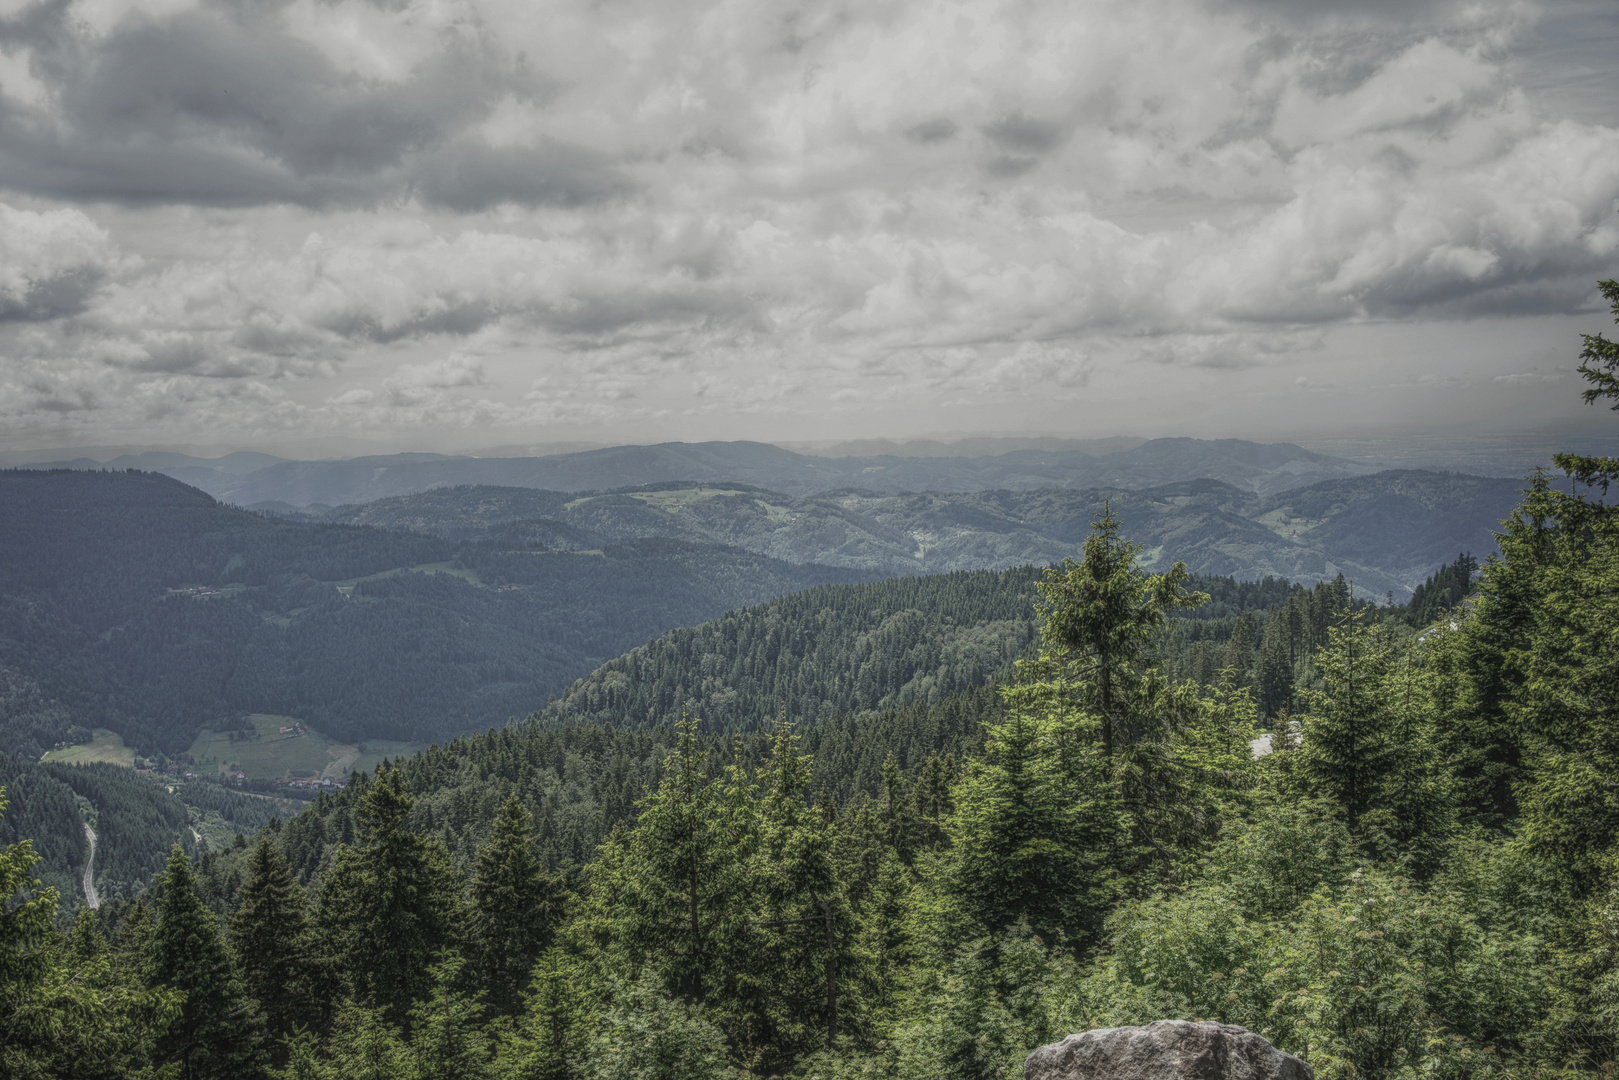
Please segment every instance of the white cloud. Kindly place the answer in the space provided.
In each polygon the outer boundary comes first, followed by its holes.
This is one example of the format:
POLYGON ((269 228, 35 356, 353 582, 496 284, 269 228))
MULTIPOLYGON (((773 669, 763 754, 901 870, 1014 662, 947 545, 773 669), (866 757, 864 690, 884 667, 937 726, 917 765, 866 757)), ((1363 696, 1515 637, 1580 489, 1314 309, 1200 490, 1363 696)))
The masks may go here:
POLYGON ((617 424, 624 435, 657 415, 808 414, 830 401, 861 405, 911 395, 917 409, 1031 397, 1080 403, 1104 385, 1156 392, 1163 373, 1283 367, 1319 349, 1328 329, 1382 321, 1466 320, 1495 311, 1577 313, 1619 249, 1619 130, 1553 114, 1516 75, 1536 10, 1520 3, 1415 5, 1349 17, 1265 4, 1171 0, 893 0, 854 7, 822 0, 792 10, 720 0, 690 5, 492 0, 294 2, 276 7, 78 1, 24 6, 0 28, 0 51, 32 81, 0 85, 0 184, 42 209, 0 209, 0 388, 17 393, 14 415, 99 415, 106 423, 172 425, 617 424), (152 224, 151 202, 196 206, 152 224))

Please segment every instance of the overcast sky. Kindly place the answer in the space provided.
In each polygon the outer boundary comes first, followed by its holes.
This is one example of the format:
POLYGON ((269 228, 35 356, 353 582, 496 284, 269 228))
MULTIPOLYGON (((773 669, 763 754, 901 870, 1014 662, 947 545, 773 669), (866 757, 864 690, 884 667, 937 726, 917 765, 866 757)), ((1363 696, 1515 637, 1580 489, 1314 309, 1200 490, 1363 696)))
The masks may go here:
POLYGON ((820 439, 941 433, 1176 434, 1286 438, 1417 428, 1542 427, 1604 418, 1578 401, 1578 333, 1612 328, 1593 284, 1619 274, 1619 12, 1614 1, 1010 0, 0 0, 0 448, 120 443, 282 446, 315 435, 434 450, 540 440, 820 439))

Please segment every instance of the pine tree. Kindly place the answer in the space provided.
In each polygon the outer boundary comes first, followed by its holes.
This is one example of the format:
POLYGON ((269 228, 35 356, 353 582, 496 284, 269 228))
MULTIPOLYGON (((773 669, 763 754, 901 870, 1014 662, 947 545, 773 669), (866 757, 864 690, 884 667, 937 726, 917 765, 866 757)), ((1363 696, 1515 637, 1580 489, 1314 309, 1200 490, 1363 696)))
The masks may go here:
POLYGON ((709 776, 695 721, 683 718, 677 729, 677 745, 663 762, 663 779, 643 802, 635 828, 606 842, 591 869, 593 901, 612 941, 637 963, 643 956, 655 965, 670 993, 689 1001, 702 1002, 714 994, 725 995, 736 974, 750 958, 750 926, 747 907, 747 868, 756 842, 751 790, 738 765, 731 766, 723 783, 709 776))
POLYGON ((1105 773, 1094 745, 1074 737, 1071 729, 1082 722, 1065 711, 1050 688, 1024 686, 1009 690, 1005 720, 988 727, 983 759, 970 761, 954 793, 955 811, 949 823, 948 888, 975 928, 995 935, 1022 921, 1046 936, 1062 935, 1075 942, 1090 941, 1100 930, 1101 920, 1117 891, 1111 864, 1120 843, 1118 811, 1106 784, 1093 781, 1105 773))
MULTIPOLYGON (((309 969, 316 960, 311 954, 304 888, 297 883, 278 845, 267 835, 261 835, 248 859, 248 880, 240 889, 241 903, 229 922, 229 938, 241 965, 244 987, 257 1002, 266 1019, 266 1030, 274 1048, 298 1027, 316 1021, 309 997, 309 969)), ((272 1056, 281 1059, 285 1053, 272 1048, 272 1056)))
MULTIPOLYGON (((1581 364, 1578 370, 1589 385, 1581 394, 1586 404, 1593 404, 1603 399, 1610 399, 1614 410, 1619 411, 1619 344, 1597 335, 1583 335, 1584 347, 1580 354, 1581 364)), ((1561 453, 1554 455, 1554 463, 1581 484, 1598 487, 1605 496, 1611 483, 1619 482, 1619 458, 1561 453)), ((1619 323, 1619 281, 1607 280, 1598 283, 1599 290, 1608 302, 1615 321, 1619 323)))
POLYGON ((367 1008, 347 998, 337 1009, 332 1025, 333 1031, 330 1048, 330 1064, 322 1070, 322 1080, 400 1080, 411 1076, 412 1059, 398 1032, 379 1010, 367 1008))
POLYGON ((432 967, 433 989, 428 999, 413 1006, 411 1011, 412 1031, 410 1049, 412 1060, 411 1080, 486 1080, 490 1075, 491 1044, 481 1025, 483 1004, 457 987, 462 971, 462 960, 449 953, 446 958, 432 967))
POLYGON ((1050 655, 1077 676, 1085 704, 1099 720, 1103 755, 1111 758, 1118 737, 1127 734, 1129 705, 1142 665, 1155 645, 1170 611, 1195 608, 1209 598, 1184 588, 1189 578, 1185 565, 1179 562, 1163 575, 1148 575, 1135 565, 1142 548, 1120 537, 1121 522, 1108 507, 1093 525, 1081 560, 1065 559, 1061 567, 1049 569, 1037 588, 1041 596, 1042 636, 1050 655))
POLYGON ((666 996, 655 977, 644 977, 636 983, 616 987, 612 1004, 604 1011, 602 1029, 592 1044, 585 1073, 594 1080, 734 1080, 736 1073, 726 1065, 726 1039, 701 1006, 666 996))
POLYGON ((1355 613, 1348 613, 1332 631, 1329 645, 1315 658, 1324 686, 1308 695, 1309 712, 1304 716, 1300 766, 1312 789, 1332 797, 1344 809, 1351 832, 1358 829, 1361 817, 1374 806, 1398 750, 1391 724, 1391 716, 1384 685, 1393 663, 1392 647, 1382 629, 1366 622, 1355 613))
MULTIPOLYGON (((768 1048, 756 1066, 767 1073, 785 1073, 797 1057, 816 1045, 834 1046, 850 1006, 842 985, 854 964, 854 935, 851 915, 835 872, 832 832, 825 818, 807 805, 806 795, 811 779, 811 758, 797 753, 799 738, 788 723, 780 722, 773 733, 770 756, 760 771, 759 844, 753 871, 756 900, 757 954, 765 960, 757 975, 767 998, 761 1023, 754 1028, 768 1048)), ((910 804, 892 758, 884 774, 889 783, 882 810, 889 838, 902 837, 907 844, 910 804)))
POLYGON ((1255 685, 1262 717, 1270 718, 1285 710, 1290 710, 1292 704, 1294 671, 1288 632, 1284 614, 1278 610, 1267 619, 1257 666, 1255 685))
MULTIPOLYGON (((6 898, 0 909, 0 1037, 0 1065, 5 1066, 5 1075, 28 1076, 42 1066, 53 1023, 59 1021, 52 1010, 39 1008, 39 997, 53 973, 48 946, 58 901, 56 890, 41 887, 31 870, 40 861, 28 839, 0 850, 0 897, 6 898)), ((0 788, 0 816, 8 806, 0 788)))
POLYGON ((574 1080, 581 1075, 597 1021, 597 1004, 590 991, 589 975, 583 965, 554 946, 545 952, 534 967, 524 1010, 513 1038, 501 1048, 498 1073, 506 1080, 574 1080))
POLYGON ((361 999, 380 1007, 391 1022, 407 1022, 410 1006, 432 993, 431 967, 438 952, 455 944, 459 890, 449 855, 441 842, 415 834, 408 825, 413 802, 398 768, 381 766, 359 801, 356 814, 363 835, 360 845, 340 847, 321 888, 318 920, 323 947, 353 979, 361 999))
POLYGON ((180 1016, 157 1042, 158 1060, 175 1064, 180 1080, 233 1080, 263 1075, 264 1065, 261 1049, 263 1021, 246 992, 213 913, 206 908, 196 894, 190 860, 176 844, 162 880, 163 896, 159 919, 151 941, 151 980, 185 994, 180 1016))
POLYGON ((539 955, 550 945, 561 914, 560 888, 554 878, 546 873, 535 854, 531 815, 514 793, 504 801, 489 836, 478 852, 471 888, 473 915, 472 927, 476 961, 473 978, 486 994, 489 1005, 497 1014, 512 1015, 522 1007, 522 994, 530 971, 539 955))

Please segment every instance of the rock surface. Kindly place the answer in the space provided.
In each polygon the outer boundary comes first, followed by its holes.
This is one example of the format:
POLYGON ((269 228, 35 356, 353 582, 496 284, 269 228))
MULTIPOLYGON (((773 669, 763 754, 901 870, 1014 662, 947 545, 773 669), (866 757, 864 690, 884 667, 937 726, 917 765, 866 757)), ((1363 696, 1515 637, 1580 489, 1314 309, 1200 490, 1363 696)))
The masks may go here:
POLYGON ((1068 1036, 1065 1040, 1038 1048, 1025 1060, 1024 1080, 1315 1080, 1312 1068, 1299 1059, 1275 1049, 1267 1040, 1238 1026, 1217 1023, 1164 1020, 1143 1026, 1097 1029, 1068 1036))

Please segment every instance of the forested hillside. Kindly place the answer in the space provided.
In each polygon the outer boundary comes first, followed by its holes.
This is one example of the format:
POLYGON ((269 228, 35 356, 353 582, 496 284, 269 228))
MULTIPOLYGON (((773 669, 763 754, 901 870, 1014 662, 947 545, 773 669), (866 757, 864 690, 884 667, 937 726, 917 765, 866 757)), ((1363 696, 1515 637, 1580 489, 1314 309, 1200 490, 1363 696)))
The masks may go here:
POLYGON ((561 550, 589 548, 655 536, 734 545, 787 561, 871 569, 893 574, 1046 565, 1071 555, 1106 503, 1146 548, 1150 566, 1161 567, 1183 560, 1196 573, 1252 579, 1273 576, 1309 583, 1344 573, 1365 595, 1404 601, 1433 568, 1463 549, 1484 555, 1493 549, 1492 532, 1520 497, 1521 481, 1413 471, 1390 471, 1351 479, 1329 480, 1266 497, 1208 479, 1136 490, 1098 489, 880 495, 869 491, 846 491, 802 498, 736 485, 661 484, 638 490, 581 495, 497 487, 447 488, 322 512, 309 519, 375 525, 447 537, 475 536, 479 530, 561 550))
POLYGON ((732 608, 824 582, 868 579, 867 573, 785 563, 733 549, 654 539, 569 555, 515 542, 488 543, 471 552, 443 539, 378 529, 286 522, 223 507, 202 493, 160 475, 127 473, 0 471, 0 551, 0 746, 33 759, 56 742, 82 740, 90 728, 110 728, 142 753, 181 754, 201 727, 232 731, 252 712, 295 716, 343 742, 372 737, 423 741, 520 717, 602 662, 674 626, 698 623, 732 608))

